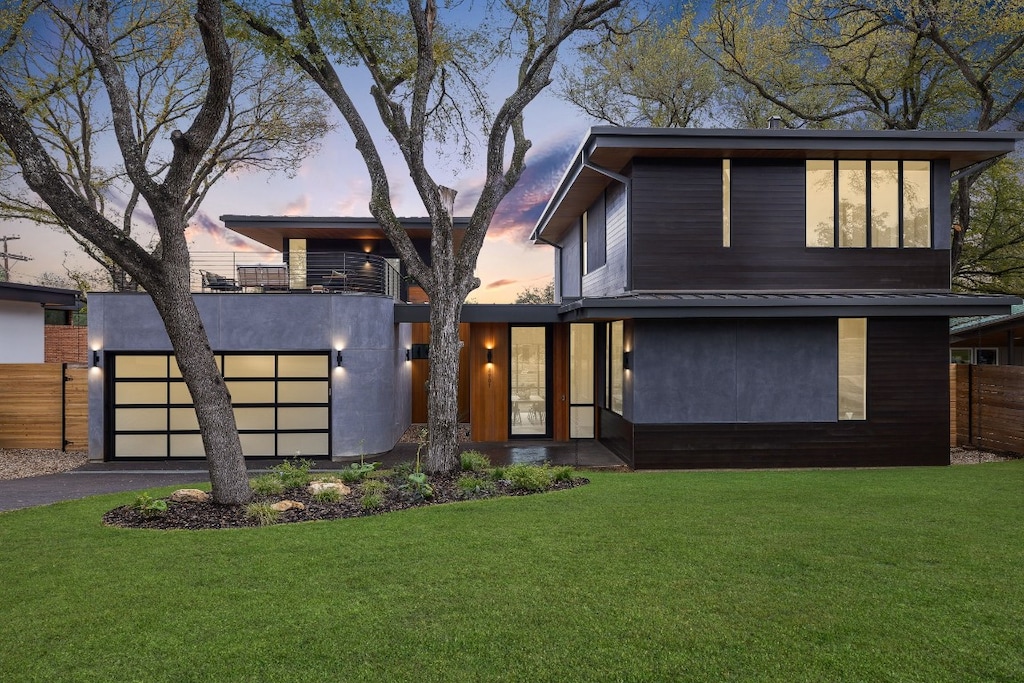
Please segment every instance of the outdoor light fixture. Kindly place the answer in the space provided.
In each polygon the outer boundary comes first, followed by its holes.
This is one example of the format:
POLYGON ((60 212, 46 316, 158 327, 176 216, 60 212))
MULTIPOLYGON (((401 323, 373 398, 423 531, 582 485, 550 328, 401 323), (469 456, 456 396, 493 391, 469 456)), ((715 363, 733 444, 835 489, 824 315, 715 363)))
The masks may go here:
POLYGON ((406 361, 411 361, 411 349, 406 348, 408 349, 405 349, 405 357, 406 361))
POLYGON ((100 355, 98 350, 92 350, 92 367, 99 367, 100 359, 100 355))
POLYGON ((493 350, 489 348, 487 350, 487 363, 489 364, 493 363, 493 350))
POLYGON ((336 366, 341 368, 343 360, 342 351, 337 349, 336 354, 336 366))
POLYGON ((623 369, 627 370, 631 370, 632 356, 632 351, 625 351, 623 354, 623 369))

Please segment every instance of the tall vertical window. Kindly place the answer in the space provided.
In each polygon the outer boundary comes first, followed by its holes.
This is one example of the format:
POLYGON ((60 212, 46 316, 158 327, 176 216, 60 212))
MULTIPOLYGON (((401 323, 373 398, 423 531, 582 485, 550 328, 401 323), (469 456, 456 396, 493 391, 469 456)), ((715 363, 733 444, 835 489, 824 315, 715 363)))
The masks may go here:
POLYGON ((930 234, 931 230, 930 217, 931 210, 930 191, 930 163, 926 161, 906 161, 903 166, 903 247, 930 247, 930 234))
POLYGON ((866 389, 867 323, 865 318, 838 319, 838 420, 866 420, 866 389))
POLYGON ((307 282, 307 243, 305 239, 288 239, 289 251, 288 259, 289 287, 292 289, 305 289, 307 282))
POLYGON ((613 321, 608 327, 608 342, 606 346, 608 350, 608 405, 609 409, 621 415, 623 411, 623 383, 624 375, 623 360, 624 338, 622 321, 613 321))
POLYGON ((588 273, 588 212, 583 212, 581 219, 581 262, 582 268, 581 272, 584 274, 588 273))
POLYGON ((867 247, 867 204, 866 161, 840 161, 838 165, 839 247, 867 247))
POLYGON ((723 214, 723 247, 730 247, 731 243, 731 160, 725 158, 722 163, 722 190, 723 204, 722 208, 723 214))
POLYGON ((594 402, 595 397, 594 384, 594 325, 589 323, 573 323, 570 327, 570 438, 594 438, 594 402))
POLYGON ((806 223, 806 246, 811 247, 887 248, 931 246, 931 162, 925 161, 807 160, 806 165, 805 209, 806 223))
POLYGON ((806 164, 806 246, 811 247, 833 247, 835 243, 834 238, 835 212, 835 194, 834 161, 808 160, 806 164))

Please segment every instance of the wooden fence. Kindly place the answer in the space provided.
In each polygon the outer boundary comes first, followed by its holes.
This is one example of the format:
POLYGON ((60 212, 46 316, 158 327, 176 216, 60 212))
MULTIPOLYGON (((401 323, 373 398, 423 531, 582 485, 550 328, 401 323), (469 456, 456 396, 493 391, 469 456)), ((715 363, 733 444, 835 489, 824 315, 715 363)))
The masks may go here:
POLYGON ((0 364, 0 447, 84 451, 88 449, 88 367, 52 364, 0 364))
POLYGON ((951 445, 972 446, 991 450, 1024 454, 1024 367, 1015 366, 967 365, 950 365, 951 445))

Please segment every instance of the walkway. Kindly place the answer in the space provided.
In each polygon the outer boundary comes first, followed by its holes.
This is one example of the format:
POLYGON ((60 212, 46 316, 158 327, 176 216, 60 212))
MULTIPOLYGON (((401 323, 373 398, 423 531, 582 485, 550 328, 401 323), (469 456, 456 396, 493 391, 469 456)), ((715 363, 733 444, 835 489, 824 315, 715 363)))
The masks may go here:
MULTIPOLYGON (((208 472, 203 461, 161 461, 127 461, 91 463, 70 472, 9 480, 0 480, 0 512, 102 494, 146 489, 167 486, 208 482, 208 472)), ((627 470, 625 463, 594 440, 568 442, 522 441, 499 443, 463 443, 463 450, 473 449, 485 453, 496 466, 515 463, 549 463, 553 465, 569 465, 588 470, 627 470)), ((385 467, 415 460, 417 444, 398 444, 391 452, 367 457, 368 462, 379 462, 385 467)), ((348 467, 350 461, 315 460, 315 471, 328 471, 348 467)), ((274 458, 247 461, 250 472, 259 473, 280 462, 274 458)))

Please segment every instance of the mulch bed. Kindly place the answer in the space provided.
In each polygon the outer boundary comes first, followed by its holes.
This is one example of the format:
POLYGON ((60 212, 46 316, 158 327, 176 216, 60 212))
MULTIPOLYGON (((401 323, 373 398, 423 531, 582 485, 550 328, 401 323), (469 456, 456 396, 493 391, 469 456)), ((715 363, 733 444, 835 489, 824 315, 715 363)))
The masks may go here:
MULTIPOLYGON (((382 496, 382 505, 371 510, 364 509, 362 499, 363 483, 349 484, 353 491, 336 502, 319 502, 303 488, 286 490, 283 494, 254 496, 254 502, 273 503, 287 499, 306 505, 304 510, 293 509, 279 513, 275 524, 280 524, 370 516, 411 508, 455 502, 468 499, 456 484, 462 473, 430 476, 433 495, 428 499, 417 500, 393 484, 382 496)), ((122 528, 178 529, 190 530, 235 528, 260 526, 259 521, 247 515, 245 506, 219 505, 211 502, 203 503, 175 502, 166 499, 169 510, 162 514, 148 516, 131 506, 121 506, 106 513, 103 518, 105 524, 122 528)), ((477 498, 530 495, 534 492, 515 489, 508 481, 496 481, 494 492, 477 498)), ((555 481, 547 491, 564 490, 588 484, 589 479, 576 477, 570 481, 555 481)))

